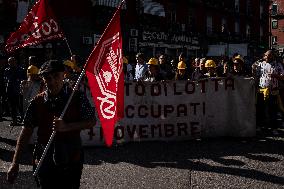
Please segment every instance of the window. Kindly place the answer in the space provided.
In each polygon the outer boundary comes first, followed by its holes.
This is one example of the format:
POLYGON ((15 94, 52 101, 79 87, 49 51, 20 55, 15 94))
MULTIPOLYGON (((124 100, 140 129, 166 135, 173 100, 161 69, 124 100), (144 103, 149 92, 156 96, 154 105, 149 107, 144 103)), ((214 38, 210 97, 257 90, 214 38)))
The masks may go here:
POLYGON ((170 11, 170 15, 171 23, 175 23, 176 21, 176 11, 170 11))
POLYGON ((263 17, 263 5, 261 4, 259 8, 260 15, 260 19, 264 18, 263 17))
POLYGON ((273 23, 271 23, 272 25, 272 29, 277 29, 278 27, 278 20, 273 19, 271 22, 273 23))
POLYGON ((247 0, 247 4, 246 9, 247 14, 250 14, 252 9, 252 4, 251 0, 247 0))
POLYGON ((239 21, 235 21, 235 33, 238 34, 240 33, 240 30, 239 21))
POLYGON ((227 31, 227 23, 226 18, 222 18, 222 19, 221 23, 222 21, 221 26, 221 31, 222 33, 226 33, 227 31))
POLYGON ((235 11, 238 12, 239 12, 239 0, 235 0, 235 11))
POLYGON ((273 4, 271 8, 271 13, 272 15, 276 15, 278 11, 278 5, 277 4, 273 4))
POLYGON ((260 31, 259 29, 260 35, 260 40, 262 40, 263 36, 263 28, 264 27, 260 26, 260 31))
POLYGON ((250 36, 250 26, 248 24, 246 27, 246 35, 249 36, 250 36))
POLYGON ((272 43, 273 45, 277 44, 277 36, 272 36, 272 43))
POLYGON ((212 34, 212 25, 213 27, 212 22, 212 16, 207 16, 207 34, 212 34))

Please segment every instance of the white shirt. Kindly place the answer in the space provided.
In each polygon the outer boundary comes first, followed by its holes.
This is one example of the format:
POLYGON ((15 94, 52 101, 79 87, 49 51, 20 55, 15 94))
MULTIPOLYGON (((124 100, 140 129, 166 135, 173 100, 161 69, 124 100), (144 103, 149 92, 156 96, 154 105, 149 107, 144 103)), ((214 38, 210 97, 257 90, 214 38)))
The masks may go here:
POLYGON ((148 68, 147 64, 143 63, 145 64, 136 64, 135 71, 135 80, 142 80, 145 75, 146 72, 148 68))
POLYGON ((259 87, 264 88, 277 89, 278 87, 278 79, 270 76, 272 75, 270 74, 276 74, 281 75, 279 74, 284 74, 284 71, 280 63, 276 62, 275 61, 270 63, 266 63, 265 61, 261 62, 260 62, 258 66, 258 73, 260 77, 259 82, 259 87))

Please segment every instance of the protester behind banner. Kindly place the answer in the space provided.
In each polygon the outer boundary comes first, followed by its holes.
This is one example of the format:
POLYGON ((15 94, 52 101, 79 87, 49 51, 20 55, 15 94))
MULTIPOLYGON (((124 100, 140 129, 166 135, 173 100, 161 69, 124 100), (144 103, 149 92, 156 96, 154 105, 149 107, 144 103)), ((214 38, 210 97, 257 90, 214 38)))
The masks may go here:
POLYGON ((146 81, 153 82, 165 80, 164 76, 160 71, 160 66, 157 59, 155 58, 150 58, 147 64, 148 66, 148 71, 146 72, 143 80, 146 81))
POLYGON ((124 80, 127 81, 131 81, 133 80, 132 69, 132 65, 130 64, 129 63, 127 58, 125 57, 123 57, 123 64, 124 80))
POLYGON ((160 72, 163 76, 164 79, 167 80, 172 80, 174 78, 175 74, 174 70, 173 69, 173 68, 169 62, 168 63, 167 56, 163 54, 159 56, 159 60, 160 72))
POLYGON ((189 78, 189 77, 187 73, 187 67, 184 61, 180 61, 178 64, 177 69, 175 76, 175 80, 188 80, 189 78))
POLYGON ((205 66, 206 70, 207 68, 207 72, 203 75, 206 75, 204 76, 209 78, 212 77, 217 77, 217 72, 216 65, 215 61, 214 61, 210 59, 208 59, 207 61, 206 59, 205 66))
POLYGON ((135 74, 134 80, 137 81, 142 81, 145 76, 146 71, 147 73, 148 68, 147 64, 145 62, 145 58, 143 53, 137 53, 136 55, 136 59, 135 74))
POLYGON ((201 58, 196 65, 196 66, 191 76, 191 80, 193 81, 197 81, 201 79, 206 78, 205 73, 206 75, 206 71, 205 64, 206 60, 205 58, 201 58))

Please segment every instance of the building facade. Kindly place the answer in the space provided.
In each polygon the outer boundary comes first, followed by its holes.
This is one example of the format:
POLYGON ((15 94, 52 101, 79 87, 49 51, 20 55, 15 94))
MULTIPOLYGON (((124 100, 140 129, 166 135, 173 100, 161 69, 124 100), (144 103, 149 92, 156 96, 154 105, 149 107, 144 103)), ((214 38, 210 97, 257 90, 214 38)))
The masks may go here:
MULTIPOLYGON (((164 53, 174 57, 178 56, 180 52, 185 52, 189 56, 219 56, 226 55, 230 56, 237 51, 244 56, 248 55, 253 56, 268 48, 270 36, 269 23, 269 0, 159 0, 126 0, 126 4, 122 11, 122 25, 124 54, 129 55, 135 54, 138 52, 144 52, 148 57, 157 56, 164 53)), ((106 27, 120 1, 121 0, 79 0, 47 0, 53 8, 54 12, 60 22, 69 44, 74 54, 82 55, 82 59, 86 59, 106 27)), ((29 8, 33 5, 35 1, 29 0, 15 1, 17 0, 0 0, 0 18, 1 24, 8 27, 1 27, 0 40, 2 47, 9 33, 16 30, 19 25, 19 14, 18 10, 19 2, 27 2, 29 8)), ((69 53, 64 41, 56 42, 52 41, 48 47, 52 47, 52 51, 59 56, 64 56, 69 53)), ((280 45, 281 37, 277 37, 277 45, 280 45)), ((38 48, 46 49, 46 44, 38 48)), ((278 29, 281 29, 280 22, 278 20, 278 29)))
POLYGON ((270 47, 279 51, 279 53, 283 55, 284 53, 283 48, 284 50, 284 0, 275 0, 271 2, 270 7, 270 24, 271 36, 269 41, 270 47))

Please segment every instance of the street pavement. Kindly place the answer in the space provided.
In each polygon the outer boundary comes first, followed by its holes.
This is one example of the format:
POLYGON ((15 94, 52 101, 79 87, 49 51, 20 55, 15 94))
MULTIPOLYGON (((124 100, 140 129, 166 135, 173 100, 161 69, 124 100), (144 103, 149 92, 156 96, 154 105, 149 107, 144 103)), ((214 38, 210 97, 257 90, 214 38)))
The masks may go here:
MULTIPOLYGON (((214 138, 184 141, 158 142, 140 142, 115 145, 111 148, 103 147, 85 147, 85 161, 81 184, 81 189, 103 188, 119 188, 123 189, 128 188, 182 188, 189 189, 226 188, 239 189, 243 188, 256 189, 275 189, 284 188, 284 129, 279 129, 280 135, 276 136, 269 135, 269 132, 258 132, 257 137, 251 138, 214 138)), ((12 129, 8 125, 10 120, 0 122, 0 189, 12 188, 31 189, 36 188, 32 173, 30 149, 28 147, 22 159, 20 170, 17 180, 13 185, 7 183, 5 179, 7 171, 11 161, 16 143, 16 139, 22 127, 17 126, 12 129)))

